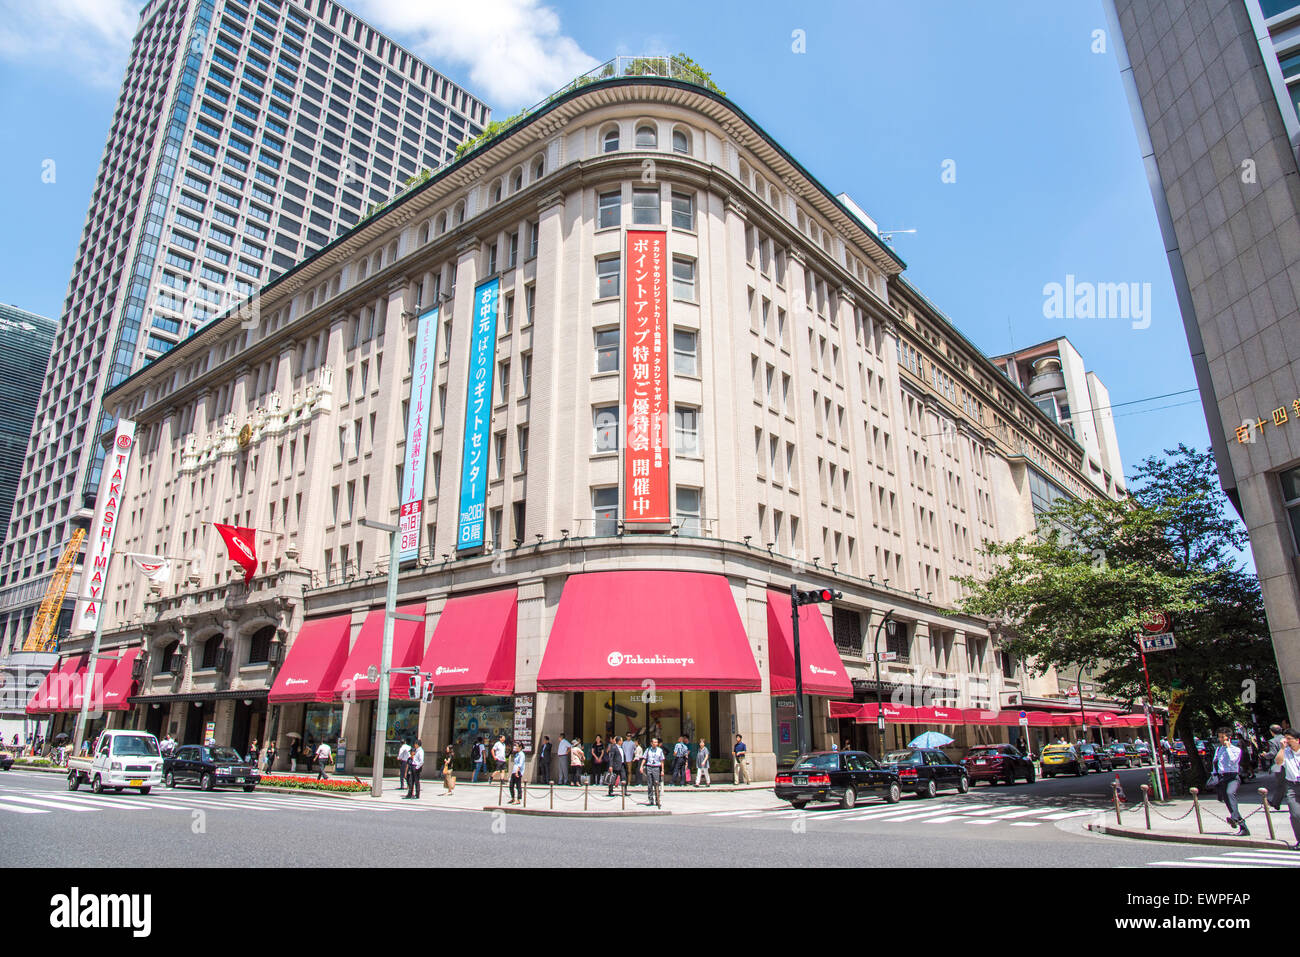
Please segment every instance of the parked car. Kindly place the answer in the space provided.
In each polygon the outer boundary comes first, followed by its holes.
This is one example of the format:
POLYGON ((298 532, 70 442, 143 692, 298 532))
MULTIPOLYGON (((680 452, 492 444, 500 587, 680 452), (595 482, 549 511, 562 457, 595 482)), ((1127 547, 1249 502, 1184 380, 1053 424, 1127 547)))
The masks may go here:
POLYGON ((1111 771, 1112 765, 1109 754, 1105 748, 1095 744, 1084 744, 1075 747, 1078 752, 1086 770, 1100 772, 1111 771))
POLYGON ((1113 744, 1108 747, 1107 750, 1111 760, 1112 769, 1116 769, 1122 767, 1127 769, 1133 767, 1134 755, 1131 746, 1120 744, 1113 744))
POLYGON ((1149 746, 1143 742, 1139 742, 1131 748, 1135 755, 1135 765, 1140 766, 1154 763, 1149 746))
POLYGON ((0 749, 0 770, 8 771, 14 763, 14 755, 8 749, 0 749))
POLYGON ((1010 744, 980 745, 971 749, 962 761, 971 783, 975 784, 982 780, 994 784, 1002 781, 1009 785, 1014 784, 1017 779, 1022 778, 1028 783, 1036 781, 1036 770, 1032 759, 1010 744))
POLYGON ((941 750, 932 748, 910 748, 886 753, 880 763, 884 767, 898 772, 902 788, 924 797, 935 797, 938 790, 951 788, 965 794, 970 788, 970 777, 964 765, 951 759, 941 750))
POLYGON ((802 755, 790 770, 778 772, 775 782, 776 798, 790 802, 793 807, 800 808, 812 801, 838 801, 844 809, 854 807, 860 795, 875 792, 891 804, 900 801, 902 792, 899 773, 881 766, 869 753, 857 751, 821 751, 802 755))
POLYGON ((174 788, 182 784, 194 784, 209 791, 219 786, 241 786, 245 792, 253 791, 262 776, 256 766, 248 762, 231 747, 186 745, 179 748, 174 755, 165 759, 163 765, 163 778, 167 787, 174 788))
POLYGON ((97 738, 94 753, 87 757, 68 757, 67 789, 71 791, 77 790, 81 784, 88 784, 95 793, 101 793, 107 788, 119 793, 127 787, 138 789, 141 794, 146 794, 161 781, 163 764, 157 739, 152 733, 112 729, 103 731, 97 738))
POLYGON ((1053 777, 1065 773, 1072 773, 1078 776, 1084 775, 1086 771, 1082 760, 1074 747, 1067 745, 1046 745, 1041 756, 1041 764, 1044 777, 1053 777))

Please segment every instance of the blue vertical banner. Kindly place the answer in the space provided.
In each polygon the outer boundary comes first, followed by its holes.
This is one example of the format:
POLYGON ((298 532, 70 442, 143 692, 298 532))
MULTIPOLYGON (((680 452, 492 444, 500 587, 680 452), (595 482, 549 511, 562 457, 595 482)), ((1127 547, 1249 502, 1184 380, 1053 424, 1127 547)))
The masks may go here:
POLYGON ((427 441, 436 359, 436 345, 439 321, 439 310, 437 306, 421 314, 418 319, 408 411, 407 431, 404 458, 399 521, 400 532, 399 561, 404 562, 418 558, 423 512, 426 464, 428 456, 427 441))
POLYGON ((499 290, 499 277, 477 286, 475 290, 462 462, 462 472, 457 541, 457 551, 482 548, 484 544, 485 507, 489 452, 499 290))

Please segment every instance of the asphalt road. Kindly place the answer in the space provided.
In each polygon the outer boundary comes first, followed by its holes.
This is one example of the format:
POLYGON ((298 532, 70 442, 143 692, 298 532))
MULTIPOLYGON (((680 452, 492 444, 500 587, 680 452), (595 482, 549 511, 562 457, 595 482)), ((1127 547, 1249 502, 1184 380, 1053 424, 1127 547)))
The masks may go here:
MULTIPOLYGON (((578 819, 523 816, 411 804, 380 804, 310 795, 157 789, 150 795, 67 793, 61 776, 16 770, 0 774, 0 846, 6 866, 66 867, 181 866, 263 867, 380 866, 697 866, 1108 867, 1300 866, 1300 854, 1269 853, 1233 859, 1231 849, 1132 841, 1086 833, 1081 823, 1108 804, 1110 775, 1063 778, 1010 787, 981 785, 966 795, 944 795, 932 801, 908 796, 892 807, 871 797, 849 812, 826 804, 799 813, 773 801, 769 809, 640 818, 578 819)), ((1130 797, 1136 796, 1147 771, 1119 772, 1130 797)))

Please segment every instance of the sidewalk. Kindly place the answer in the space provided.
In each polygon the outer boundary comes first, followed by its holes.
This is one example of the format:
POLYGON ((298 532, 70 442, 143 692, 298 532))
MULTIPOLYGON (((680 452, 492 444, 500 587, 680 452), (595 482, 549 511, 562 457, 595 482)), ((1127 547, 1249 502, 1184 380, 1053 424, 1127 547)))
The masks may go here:
POLYGON ((1140 792, 1129 795, 1130 803, 1121 805, 1121 822, 1117 823, 1113 806, 1108 809, 1100 820, 1086 825, 1089 830, 1116 836, 1168 842, 1251 848, 1286 849, 1296 842, 1285 803, 1281 812, 1267 809, 1276 837, 1271 840, 1262 799, 1255 789, 1263 778, 1242 787, 1238 795, 1239 808, 1251 833, 1249 837, 1238 837, 1236 829, 1227 825, 1227 809, 1212 793, 1200 795, 1200 826, 1191 797, 1179 798, 1163 804, 1151 802, 1149 830, 1140 792))

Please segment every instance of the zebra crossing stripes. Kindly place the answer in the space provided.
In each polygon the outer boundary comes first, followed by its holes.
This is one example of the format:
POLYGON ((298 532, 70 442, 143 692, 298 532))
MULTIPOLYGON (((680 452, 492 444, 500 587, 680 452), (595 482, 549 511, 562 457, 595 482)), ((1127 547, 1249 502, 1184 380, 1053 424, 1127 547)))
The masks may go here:
POLYGON ((310 811, 325 810, 352 813, 374 811, 386 813, 419 810, 414 806, 347 801, 327 798, 313 798, 249 796, 211 792, 186 793, 179 791, 169 791, 161 799, 149 796, 127 797, 116 795, 83 795, 36 789, 21 789, 0 791, 0 820, 7 814, 42 814, 58 812, 85 814, 103 811, 212 811, 235 810, 274 812, 281 811, 310 811))
POLYGON ((795 810, 775 808, 749 811, 711 811, 708 816, 743 821, 759 819, 787 819, 801 817, 808 821, 919 824, 929 825, 956 824, 975 826, 999 824, 1016 827, 1035 827, 1099 813, 1097 808, 1064 810, 1057 806, 1033 808, 1018 804, 950 803, 936 805, 926 801, 922 804, 880 805, 861 808, 826 810, 795 810))
POLYGON ((1300 852, 1288 849, 1275 850, 1261 849, 1231 852, 1222 854, 1197 856, 1181 860, 1169 860, 1148 862, 1147 866, 1155 867, 1220 868, 1300 867, 1300 852))

